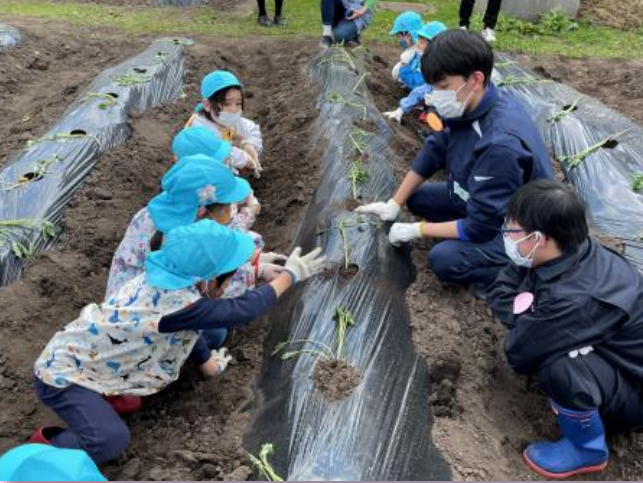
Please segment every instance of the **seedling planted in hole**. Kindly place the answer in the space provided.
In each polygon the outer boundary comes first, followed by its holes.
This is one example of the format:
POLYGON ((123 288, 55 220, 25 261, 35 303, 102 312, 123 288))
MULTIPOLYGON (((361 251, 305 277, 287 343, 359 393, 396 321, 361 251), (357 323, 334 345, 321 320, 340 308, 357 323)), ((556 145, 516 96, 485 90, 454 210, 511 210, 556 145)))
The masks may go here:
POLYGON ((368 146, 368 142, 364 139, 369 135, 366 131, 359 129, 353 129, 349 134, 349 140, 352 146, 360 155, 365 153, 366 150, 368 146))
POLYGON ((332 103, 339 104, 359 110, 362 112, 362 120, 366 120, 367 114, 367 109, 365 105, 361 103, 350 101, 338 92, 334 91, 329 91, 326 95, 327 100, 332 103))
POLYGON ((365 225, 372 225, 377 227, 381 226, 375 221, 366 219, 359 217, 356 219, 351 220, 344 216, 340 221, 339 225, 335 227, 330 227, 326 229, 319 230, 316 234, 320 235, 326 232, 336 229, 340 232, 340 236, 342 237, 344 253, 344 268, 348 269, 350 265, 350 255, 346 233, 346 229, 349 228, 365 225))
POLYGON ((274 447, 272 443, 264 443, 261 447, 258 457, 248 453, 247 457, 252 464, 254 469, 258 470, 262 476, 266 478, 266 481, 284 481, 275 471, 268 459, 269 456, 274 453, 274 447))
POLYGON ((352 89, 353 93, 357 93, 357 90, 362 83, 370 74, 371 73, 366 72, 362 74, 352 89))
POLYGON ((8 191, 42 179, 47 173, 48 168, 55 162, 62 160, 56 153, 52 157, 44 159, 37 160, 34 165, 34 168, 31 172, 20 177, 16 183, 9 185, 4 189, 8 191))
POLYGON ((281 360, 289 360, 304 354, 314 354, 320 356, 322 359, 330 361, 335 360, 340 361, 342 355, 345 342, 346 333, 349 327, 352 327, 355 323, 354 317, 351 312, 340 306, 336 308, 333 318, 335 322, 337 330, 337 336, 334 349, 323 343, 314 340, 308 339, 291 340, 277 344, 271 355, 275 356, 281 353, 281 360), (285 348, 294 344, 300 344, 304 345, 309 344, 315 348, 294 350, 282 352, 285 348))
POLYGON ((67 142, 73 140, 82 139, 86 138, 96 142, 96 143, 100 144, 100 143, 97 137, 83 133, 56 133, 51 135, 42 137, 32 140, 27 141, 26 147, 29 148, 37 144, 45 142, 67 142))
POLYGON ((527 85, 542 83, 551 82, 550 80, 546 79, 537 79, 529 77, 522 77, 509 75, 504 78, 497 83, 497 86, 501 87, 502 86, 527 85))
POLYGON ((639 173, 635 175, 634 176, 632 180, 631 185, 632 190, 636 192, 640 192, 643 188, 643 173, 639 173))
POLYGON ((83 98, 81 102, 93 99, 103 99, 103 102, 98 103, 96 107, 102 110, 105 110, 115 105, 116 101, 115 97, 112 95, 104 93, 89 93, 83 98))
POLYGON ((354 163, 349 173, 349 178, 351 182, 353 198, 356 200, 358 199, 357 190, 357 185, 362 184, 368 181, 370 177, 369 173, 363 167, 361 161, 359 161, 354 163))
POLYGON ((335 44, 329 49, 329 53, 324 59, 320 61, 320 64, 335 63, 344 63, 353 69, 357 70, 352 58, 345 48, 339 44, 335 44))
POLYGON ((55 232, 54 226, 51 222, 33 219, 18 219, 10 220, 0 221, 0 246, 9 246, 17 258, 23 259, 32 256, 35 252, 35 245, 23 234, 19 231, 24 229, 35 230, 40 229, 44 238, 50 238, 54 236, 55 232))
POLYGON ((561 120, 566 116, 577 109, 577 105, 582 98, 582 96, 574 100, 571 104, 564 106, 560 111, 554 112, 550 118, 547 121, 551 123, 559 122, 561 120))
POLYGON ((148 73, 130 72, 131 73, 122 74, 113 78, 116 85, 123 87, 130 87, 150 82, 152 78, 152 75, 148 73))
POLYGON ((602 148, 614 148, 618 143, 616 138, 621 136, 629 131, 629 129, 625 130, 610 136, 583 150, 578 153, 571 155, 564 155, 558 158, 561 163, 570 169, 574 169, 587 157, 602 148))

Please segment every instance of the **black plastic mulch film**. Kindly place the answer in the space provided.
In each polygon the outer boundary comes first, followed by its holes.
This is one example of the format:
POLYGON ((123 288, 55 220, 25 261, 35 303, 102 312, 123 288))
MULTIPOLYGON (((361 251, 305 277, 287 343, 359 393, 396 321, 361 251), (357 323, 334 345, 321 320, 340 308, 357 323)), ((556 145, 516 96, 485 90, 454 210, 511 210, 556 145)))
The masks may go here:
POLYGON ((595 99, 581 94, 572 88, 560 83, 538 77, 504 55, 498 55, 493 80, 500 86, 515 94, 526 106, 541 132, 550 153, 561 162, 566 177, 586 204, 591 225, 599 232, 621 240, 625 248, 625 256, 643 271, 643 172, 643 128, 595 99))
MULTIPOLYGON (((296 243, 306 251, 321 245, 333 268, 326 274, 312 279, 285 297, 270 317, 271 330, 266 340, 263 371, 256 387, 256 406, 253 421, 246 437, 246 447, 257 454, 263 444, 270 443, 275 448, 270 460, 278 475, 287 480, 442 480, 451 478, 449 468, 429 439, 432 422, 429 407, 429 379, 425 362, 415 353, 411 339, 410 320, 404 294, 414 275, 409 252, 392 248, 383 229, 372 217, 355 215, 346 205, 355 195, 366 202, 389 197, 396 185, 393 169, 398 160, 388 146, 392 133, 373 104, 365 86, 364 56, 368 54, 360 48, 352 56, 340 47, 333 47, 314 61, 311 70, 312 82, 321 84, 318 106, 320 111, 311 145, 325 147, 322 159, 322 179, 297 235, 296 243), (349 397, 331 402, 318 390, 312 377, 321 356, 306 353, 287 361, 271 354, 277 345, 288 340, 306 339, 332 346, 338 341, 334 314, 339 307, 353 315, 354 325, 347 330, 342 358, 361 373, 361 382, 349 397), (359 272, 352 277, 341 274, 347 261, 359 267, 359 272), (349 177, 356 166, 369 174, 354 184, 349 177)), ((316 348, 309 344, 298 344, 291 348, 316 348)))
POLYGON ((5 24, 0 23, 0 53, 18 45, 21 41, 21 35, 19 31, 13 27, 5 24))
POLYGON ((32 140, 18 153, 9 159, 0 172, 0 285, 5 285, 20 278, 23 257, 49 245, 54 240, 44 222, 58 224, 71 197, 79 188, 101 154, 124 142, 132 134, 128 122, 128 113, 132 111, 140 113, 182 96, 185 71, 183 48, 192 41, 177 38, 157 40, 143 52, 115 67, 105 70, 84 90, 57 123, 40 138, 32 140))

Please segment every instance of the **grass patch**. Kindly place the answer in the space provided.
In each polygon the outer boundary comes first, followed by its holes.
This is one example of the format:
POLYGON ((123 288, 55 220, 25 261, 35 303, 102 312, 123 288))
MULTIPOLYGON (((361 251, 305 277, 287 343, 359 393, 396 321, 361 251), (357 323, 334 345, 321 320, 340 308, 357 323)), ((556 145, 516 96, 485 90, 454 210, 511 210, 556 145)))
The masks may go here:
MULTIPOLYGON (((248 13, 218 12, 207 6, 187 9, 165 8, 122 7, 72 3, 48 3, 29 0, 3 0, 0 4, 0 16, 28 17, 62 21, 75 25, 115 28, 129 34, 180 35, 268 36, 285 37, 317 37, 321 34, 319 0, 292 0, 285 2, 285 15, 289 23, 288 28, 267 28, 256 25, 256 12, 248 13)), ((534 26, 528 23, 511 20, 502 16, 498 26, 499 32, 496 48, 505 51, 523 52, 532 55, 562 55, 572 57, 638 58, 643 47, 643 30, 626 31, 605 27, 594 27, 582 21, 571 31, 563 18, 550 16, 534 26)), ((376 14, 374 22, 363 37, 367 42, 374 40, 395 45, 396 41, 387 34, 397 13, 380 10, 376 14)), ((435 14, 425 16, 425 20, 440 20, 451 27, 457 27, 459 0, 415 0, 415 3, 427 3, 435 6, 435 14)), ((478 30, 482 28, 480 16, 475 16, 471 27, 478 30)))

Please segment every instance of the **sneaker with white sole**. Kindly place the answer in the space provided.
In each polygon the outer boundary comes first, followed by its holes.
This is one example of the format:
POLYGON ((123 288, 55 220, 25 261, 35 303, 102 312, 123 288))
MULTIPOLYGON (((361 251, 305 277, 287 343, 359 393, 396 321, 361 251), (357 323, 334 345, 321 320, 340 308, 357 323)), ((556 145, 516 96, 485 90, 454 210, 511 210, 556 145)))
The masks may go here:
POLYGON ((488 43, 492 43, 496 41, 496 37, 494 29, 486 28, 482 31, 482 36, 488 43))
POLYGON ((334 40, 332 36, 328 35, 323 35, 320 41, 320 45, 323 49, 327 49, 331 47, 334 43, 334 40))

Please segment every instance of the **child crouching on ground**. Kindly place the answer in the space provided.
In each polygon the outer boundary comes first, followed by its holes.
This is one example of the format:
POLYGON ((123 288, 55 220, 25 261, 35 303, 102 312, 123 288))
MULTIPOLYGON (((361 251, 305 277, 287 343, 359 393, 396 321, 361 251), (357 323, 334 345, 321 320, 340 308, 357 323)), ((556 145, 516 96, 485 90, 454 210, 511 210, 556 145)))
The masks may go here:
POLYGON ((230 159, 230 167, 242 173, 253 173, 256 178, 260 177, 262 169, 259 159, 264 148, 259 125, 246 118, 242 117, 244 106, 244 98, 243 87, 238 78, 228 71, 219 70, 211 73, 204 77, 201 86, 202 101, 197 107, 194 113, 187 123, 185 127, 196 126, 206 127, 218 136, 232 143, 233 147, 230 159))
POLYGON ((325 260, 319 248, 302 257, 298 247, 288 258, 284 271, 269 284, 235 299, 204 298, 202 290, 205 284, 220 292, 224 288, 231 273, 251 257, 254 251, 254 243, 248 235, 228 229, 208 219, 169 231, 162 249, 147 256, 145 272, 119 288, 107 302, 86 306, 77 319, 55 334, 35 363, 35 387, 39 398, 67 424, 67 428, 47 427, 36 430, 31 442, 44 443, 63 448, 84 449, 97 463, 117 458, 128 445, 130 437, 128 428, 104 397, 113 395, 144 396, 156 393, 178 378, 181 367, 189 357, 201 364, 205 373, 215 375, 226 369, 228 358, 199 345, 201 330, 240 326, 248 323, 268 311, 282 294, 298 281, 303 281, 322 270, 325 260))

